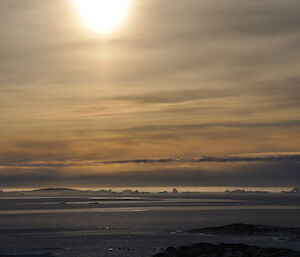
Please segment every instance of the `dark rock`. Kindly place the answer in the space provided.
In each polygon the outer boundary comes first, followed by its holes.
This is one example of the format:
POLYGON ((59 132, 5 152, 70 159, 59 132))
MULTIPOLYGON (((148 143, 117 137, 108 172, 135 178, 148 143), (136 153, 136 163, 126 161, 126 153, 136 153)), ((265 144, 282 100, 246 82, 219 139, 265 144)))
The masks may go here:
POLYGON ((222 244, 216 245, 205 243, 200 243, 190 246, 183 246, 176 249, 171 247, 168 248, 164 251, 153 256, 156 257, 300 257, 300 253, 288 249, 268 248, 263 248, 254 246, 250 246, 245 244, 222 244))

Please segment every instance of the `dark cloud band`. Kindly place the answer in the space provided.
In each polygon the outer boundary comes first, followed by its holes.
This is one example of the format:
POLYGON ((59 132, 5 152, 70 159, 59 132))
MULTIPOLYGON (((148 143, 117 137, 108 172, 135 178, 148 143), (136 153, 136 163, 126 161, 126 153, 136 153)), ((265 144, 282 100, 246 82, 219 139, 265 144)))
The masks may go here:
POLYGON ((0 164, 0 167, 30 167, 37 168, 42 167, 46 168, 73 167, 102 165, 127 164, 164 164, 189 163, 193 164, 202 163, 208 163, 212 162, 221 163, 253 162, 296 162, 300 161, 300 153, 283 153, 279 154, 261 154, 253 155, 255 154, 233 156, 215 157, 186 158, 177 158, 169 157, 171 158, 149 159, 142 159, 120 160, 105 161, 93 160, 73 160, 49 162, 9 162, 0 164))

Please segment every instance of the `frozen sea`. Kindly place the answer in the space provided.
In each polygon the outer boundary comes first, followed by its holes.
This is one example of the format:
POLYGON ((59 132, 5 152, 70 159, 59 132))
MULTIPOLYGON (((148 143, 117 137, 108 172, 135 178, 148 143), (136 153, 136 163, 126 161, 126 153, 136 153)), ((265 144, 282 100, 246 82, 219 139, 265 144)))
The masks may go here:
POLYGON ((269 225, 292 227, 300 227, 300 195, 293 195, 276 193, 268 194, 236 194, 214 193, 182 194, 116 195, 102 195, 95 193, 74 193, 70 192, 48 193, 9 193, 0 195, 0 254, 36 254, 50 252, 57 256, 79 257, 108 256, 130 256, 149 257, 166 247, 185 245, 202 242, 216 243, 220 242, 235 243, 244 243, 268 247, 288 248, 300 251, 300 238, 296 237, 278 236, 260 236, 256 235, 246 236, 195 234, 184 232, 188 230, 237 223, 269 225))

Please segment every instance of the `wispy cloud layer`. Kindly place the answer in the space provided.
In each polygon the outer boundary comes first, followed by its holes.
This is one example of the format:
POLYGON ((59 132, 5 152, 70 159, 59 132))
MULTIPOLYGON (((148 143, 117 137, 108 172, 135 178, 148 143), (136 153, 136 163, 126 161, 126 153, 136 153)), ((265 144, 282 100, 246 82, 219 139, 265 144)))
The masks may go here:
POLYGON ((300 2, 296 0, 233 0, 145 1, 133 0, 131 12, 122 26, 112 34, 105 36, 94 33, 86 28, 79 17, 73 2, 66 0, 42 1, 1 0, 0 8, 0 186, 22 183, 33 184, 63 181, 71 177, 76 184, 80 179, 92 182, 92 175, 99 181, 118 184, 121 179, 124 183, 148 181, 155 184, 155 178, 165 183, 210 183, 220 184, 224 181, 245 184, 252 182, 299 183, 297 169, 299 161, 300 129, 300 29, 299 24, 300 2), (263 152, 277 152, 282 154, 247 154, 263 152), (226 178, 230 167, 237 172, 226 178), (219 175, 212 181, 216 171, 219 175))
POLYGON ((300 179, 300 175, 299 170, 300 166, 299 161, 281 161, 253 162, 226 163, 226 165, 220 165, 212 169, 207 166, 189 166, 185 165, 163 166, 152 165, 143 163, 130 168, 130 170, 124 171, 119 165, 116 170, 108 172, 100 171, 86 165, 80 169, 79 167, 52 167, 33 169, 32 167, 26 168, 14 167, 1 169, 0 178, 0 185, 5 187, 17 187, 21 183, 23 187, 35 185, 44 186, 82 186, 87 187, 92 186, 101 187, 124 186, 222 186, 295 186, 299 185, 300 179))
POLYGON ((214 162, 225 163, 230 162, 228 163, 235 162, 262 162, 285 161, 300 161, 300 153, 290 153, 288 154, 280 153, 278 154, 256 154, 246 155, 234 156, 216 157, 212 157, 190 158, 191 159, 185 158, 175 158, 153 159, 147 159, 127 160, 123 160, 111 161, 101 162, 104 164, 122 164, 133 163, 137 164, 141 163, 145 164, 152 163, 199 163, 214 162))

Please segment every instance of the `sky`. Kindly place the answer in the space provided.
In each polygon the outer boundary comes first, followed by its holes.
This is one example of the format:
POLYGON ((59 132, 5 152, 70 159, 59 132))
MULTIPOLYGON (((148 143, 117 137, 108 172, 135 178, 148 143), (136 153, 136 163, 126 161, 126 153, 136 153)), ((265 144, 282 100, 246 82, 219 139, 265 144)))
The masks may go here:
POLYGON ((0 0, 0 187, 89 186, 109 187, 118 186, 300 186, 300 1, 296 0, 191 0, 185 1, 163 0, 131 0, 126 16, 116 27, 103 33, 88 26, 75 0, 0 0))

